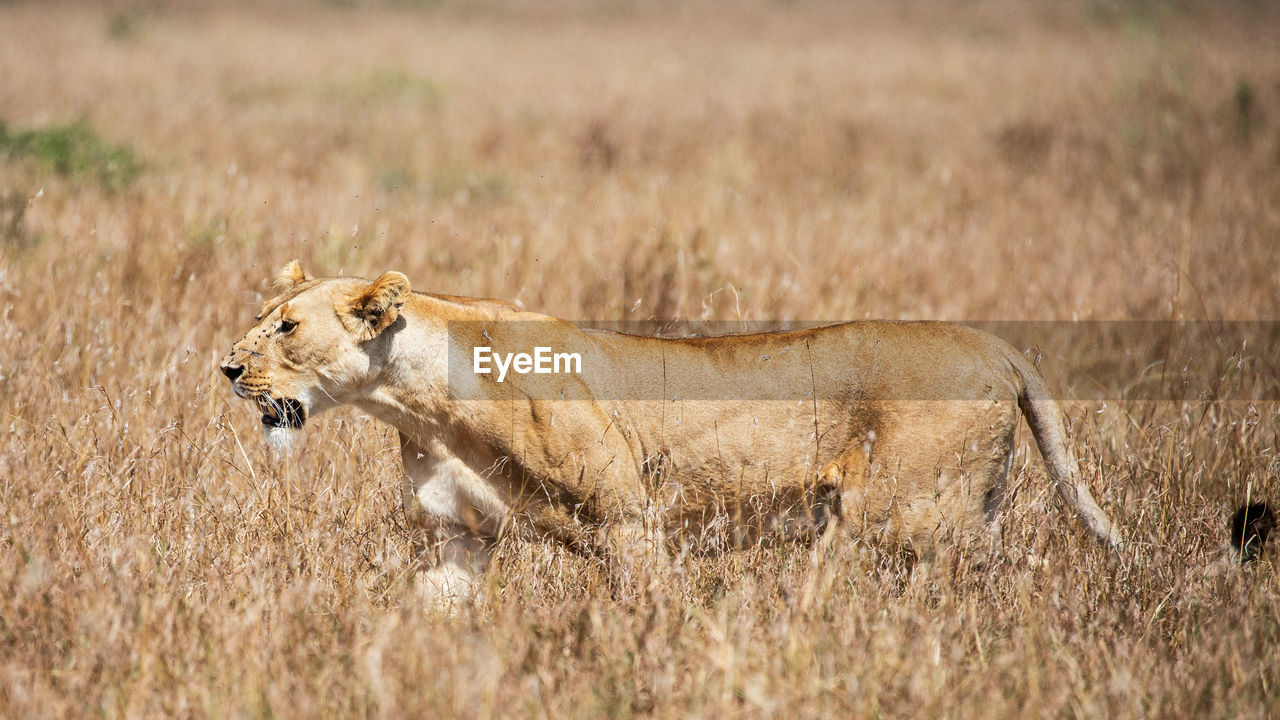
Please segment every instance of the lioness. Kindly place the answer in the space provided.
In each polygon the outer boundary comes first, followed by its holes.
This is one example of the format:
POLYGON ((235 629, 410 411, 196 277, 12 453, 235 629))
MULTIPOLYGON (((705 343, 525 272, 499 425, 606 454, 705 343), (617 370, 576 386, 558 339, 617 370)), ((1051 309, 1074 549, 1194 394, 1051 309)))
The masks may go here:
POLYGON ((951 324, 920 322, 857 322, 791 332, 665 340, 587 329, 498 301, 412 292, 406 275, 390 271, 373 282, 354 278, 311 279, 295 260, 280 270, 277 295, 262 306, 255 326, 227 353, 220 366, 238 396, 257 402, 269 440, 286 441, 313 415, 341 403, 357 406, 399 430, 405 510, 420 532, 426 584, 446 600, 467 598, 489 560, 494 539, 511 527, 551 536, 604 557, 620 573, 656 546, 703 533, 722 519, 754 533, 772 530, 808 537, 842 527, 924 551, 990 527, 1000 507, 1020 408, 1025 413, 1058 493, 1097 538, 1118 547, 1122 536, 1091 496, 1066 441, 1063 416, 1031 363, 993 335, 951 324), (541 348, 579 357, 580 365, 543 374, 509 358, 541 348))

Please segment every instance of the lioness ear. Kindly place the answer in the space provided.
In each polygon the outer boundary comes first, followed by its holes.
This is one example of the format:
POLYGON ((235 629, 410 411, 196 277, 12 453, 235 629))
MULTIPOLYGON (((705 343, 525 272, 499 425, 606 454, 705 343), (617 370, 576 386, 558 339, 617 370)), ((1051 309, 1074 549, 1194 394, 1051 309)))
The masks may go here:
POLYGON ((310 279, 301 265, 299 259, 295 259, 290 261, 280 268, 274 281, 275 289, 283 291, 288 290, 310 279))
POLYGON ((359 290, 349 298, 347 312, 343 313, 348 329, 359 336, 361 340, 369 340, 376 336, 397 319, 399 312, 410 292, 409 282, 406 276, 401 273, 392 271, 384 274, 375 281, 359 290))

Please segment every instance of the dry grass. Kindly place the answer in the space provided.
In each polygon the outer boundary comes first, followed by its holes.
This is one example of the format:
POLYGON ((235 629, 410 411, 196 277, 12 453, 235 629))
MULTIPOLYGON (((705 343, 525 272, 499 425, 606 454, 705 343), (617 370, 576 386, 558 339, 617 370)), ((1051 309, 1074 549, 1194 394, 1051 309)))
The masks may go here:
POLYGON ((1275 403, 1073 405, 1075 443, 1105 504, 1137 542, 1132 556, 1117 560, 1100 551, 1049 501, 1035 451, 1021 443, 1003 555, 980 564, 956 553, 908 575, 873 549, 846 544, 824 558, 795 545, 686 561, 681 576, 655 578, 651 597, 633 604, 611 601, 598 568, 555 547, 507 544, 483 606, 450 621, 412 606, 392 432, 360 414, 337 412, 308 427, 307 453, 287 462, 266 455, 249 404, 231 400, 214 362, 248 324, 272 268, 297 255, 319 272, 371 275, 395 267, 422 289, 503 297, 567 318, 849 319, 868 316, 958 319, 1275 318, 1280 255, 1280 16, 1266 3, 924 3, 638 4, 609 1, 444 3, 271 3, 267 8, 198 4, 0 3, 0 249, 0 685, 0 716, 441 716, 1259 717, 1280 715, 1280 586, 1272 559, 1242 573, 1218 563, 1227 512, 1249 494, 1278 496, 1280 412, 1275 403), (90 127, 84 150, 47 149, 39 132, 90 127), (110 157, 139 167, 116 179, 110 157))

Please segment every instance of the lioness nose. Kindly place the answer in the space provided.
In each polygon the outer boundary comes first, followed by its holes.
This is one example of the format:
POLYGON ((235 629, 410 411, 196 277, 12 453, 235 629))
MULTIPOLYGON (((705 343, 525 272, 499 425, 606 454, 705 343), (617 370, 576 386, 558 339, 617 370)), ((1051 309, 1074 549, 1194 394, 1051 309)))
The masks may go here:
POLYGON ((225 364, 220 366, 221 371, 229 380, 234 381, 244 372, 244 367, 241 365, 233 365, 225 364))

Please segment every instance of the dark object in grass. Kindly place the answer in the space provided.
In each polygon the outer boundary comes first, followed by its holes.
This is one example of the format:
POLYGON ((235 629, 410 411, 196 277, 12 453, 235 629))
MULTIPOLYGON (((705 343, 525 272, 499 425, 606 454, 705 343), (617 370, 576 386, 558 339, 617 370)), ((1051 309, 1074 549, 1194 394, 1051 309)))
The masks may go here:
POLYGON ((1270 533, 1276 526, 1275 516, 1265 501, 1242 506, 1234 515, 1230 525, 1231 535, 1230 540, 1232 547, 1239 551, 1242 564, 1255 560, 1265 544, 1270 533))

